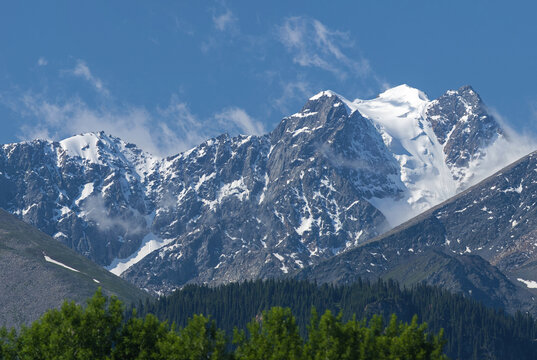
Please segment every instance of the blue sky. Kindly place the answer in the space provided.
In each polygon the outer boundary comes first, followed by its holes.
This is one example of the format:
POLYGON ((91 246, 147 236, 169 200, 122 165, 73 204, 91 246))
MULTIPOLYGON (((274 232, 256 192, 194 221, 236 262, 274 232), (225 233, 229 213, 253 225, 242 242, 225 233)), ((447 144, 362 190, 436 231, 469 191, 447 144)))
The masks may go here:
POLYGON ((537 4, 522 0, 513 5, 498 1, 323 1, 263 2, 245 1, 108 1, 4 2, 0 7, 0 143, 43 137, 57 140, 80 132, 103 130, 137 144, 158 155, 177 153, 221 132, 257 134, 272 130, 282 117, 297 112, 310 96, 324 89, 331 89, 351 99, 373 97, 387 87, 405 83, 423 90, 432 99, 451 89, 470 84, 509 125, 521 132, 537 134, 537 21, 537 4))

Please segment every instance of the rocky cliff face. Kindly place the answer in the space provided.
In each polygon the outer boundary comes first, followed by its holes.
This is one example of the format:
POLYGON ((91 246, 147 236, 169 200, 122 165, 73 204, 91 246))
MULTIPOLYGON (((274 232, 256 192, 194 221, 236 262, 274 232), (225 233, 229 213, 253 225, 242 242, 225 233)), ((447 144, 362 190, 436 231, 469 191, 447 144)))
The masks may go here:
POLYGON ((381 276, 395 278, 408 283, 424 281, 472 296, 492 305, 503 307, 513 312, 520 310, 537 314, 535 299, 537 292, 537 153, 532 153, 455 197, 370 242, 302 272, 298 277, 330 282, 346 282, 361 277, 376 277, 381 276))
POLYGON ((83 134, 58 142, 40 141, 3 145, 0 151, 0 206, 8 210, 114 272, 151 291, 167 292, 188 282, 220 283, 250 278, 282 275, 322 261, 375 237, 399 222, 450 197, 472 182, 472 162, 486 160, 487 151, 504 133, 492 116, 488 115, 479 97, 468 87, 449 92, 432 102, 420 91, 404 85, 387 91, 375 99, 350 101, 330 91, 322 92, 309 99, 301 111, 283 119, 277 128, 265 136, 219 136, 186 152, 164 159, 156 159, 135 146, 103 133, 83 134))
POLYGON ((445 161, 456 179, 466 186, 473 174, 472 164, 474 168, 484 156, 484 151, 488 145, 499 137, 505 136, 504 132, 498 125, 497 121, 489 114, 480 97, 471 87, 465 86, 456 91, 449 91, 437 99, 431 102, 426 112, 428 118, 438 140, 444 147, 445 161))

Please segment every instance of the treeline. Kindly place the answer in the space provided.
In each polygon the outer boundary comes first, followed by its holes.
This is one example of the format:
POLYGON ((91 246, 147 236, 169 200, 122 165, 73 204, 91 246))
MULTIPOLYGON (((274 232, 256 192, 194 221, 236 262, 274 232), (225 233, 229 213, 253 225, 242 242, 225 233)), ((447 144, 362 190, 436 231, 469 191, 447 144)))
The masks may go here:
POLYGON ((340 316, 334 316, 329 310, 320 317, 313 311, 305 339, 301 337, 297 323, 289 308, 273 307, 248 323, 246 332, 235 329, 231 345, 224 332, 216 327, 215 321, 201 315, 195 315, 187 321, 186 326, 177 330, 148 313, 143 319, 135 314, 126 319, 122 303, 115 298, 107 299, 99 290, 85 307, 67 302, 59 309, 50 310, 29 327, 22 327, 19 332, 0 329, 0 359, 165 359, 190 360, 209 359, 266 360, 361 359, 447 359, 442 350, 444 342, 441 333, 436 336, 429 335, 426 324, 418 325, 416 316, 409 325, 398 321, 394 315, 386 326, 380 316, 374 316, 368 323, 354 319, 344 322, 340 316))
POLYGON ((488 308, 475 301, 441 289, 420 284, 403 290, 395 281, 381 281, 370 283, 363 280, 346 286, 318 285, 304 281, 288 280, 268 280, 237 283, 215 287, 189 285, 169 296, 136 305, 141 314, 155 314, 158 318, 184 326, 187 320, 195 314, 203 314, 212 318, 220 328, 231 334, 234 327, 245 329, 248 322, 254 317, 275 306, 289 307, 295 316, 301 333, 305 337, 312 307, 321 313, 328 310, 335 314, 341 314, 343 320, 369 318, 378 313, 387 319, 394 312, 402 321, 409 322, 416 314, 420 321, 427 322, 432 333, 437 333, 443 328, 446 341, 446 352, 452 359, 535 359, 537 352, 537 344, 534 340, 537 334, 537 324, 531 316, 518 313, 514 317, 500 310, 488 308))

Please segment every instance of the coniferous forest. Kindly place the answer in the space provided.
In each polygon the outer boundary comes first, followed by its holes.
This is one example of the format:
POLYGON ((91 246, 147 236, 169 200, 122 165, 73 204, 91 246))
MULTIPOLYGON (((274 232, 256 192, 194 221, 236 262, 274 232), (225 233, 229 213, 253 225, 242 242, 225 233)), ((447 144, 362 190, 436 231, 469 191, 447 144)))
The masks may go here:
POLYGON ((519 314, 512 316, 498 309, 488 308, 475 301, 441 289, 420 284, 410 288, 400 288, 396 282, 380 280, 374 283, 360 281, 346 286, 321 285, 295 280, 257 280, 212 287, 189 285, 169 296, 125 307, 118 299, 104 297, 100 290, 83 306, 68 301, 59 309, 50 310, 29 326, 14 330, 0 329, 0 359, 447 359, 534 359, 537 347, 534 341, 537 325, 531 316, 519 314))
POLYGON ((260 317, 262 312, 275 306, 289 307, 295 317, 302 336, 306 335, 312 308, 322 313, 329 309, 332 314, 340 314, 345 322, 354 316, 358 319, 370 319, 376 314, 388 319, 392 313, 405 322, 411 322, 414 315, 422 322, 426 322, 431 333, 438 334, 442 328, 446 342, 444 352, 453 359, 535 359, 537 345, 534 341, 537 333, 537 324, 531 316, 519 313, 512 316, 501 310, 488 308, 475 301, 439 288, 420 284, 410 288, 400 288, 397 282, 380 280, 374 283, 363 281, 344 286, 318 285, 303 281, 287 280, 267 280, 263 281, 250 281, 213 287, 189 285, 169 296, 136 305, 140 314, 155 314, 158 318, 183 327, 194 314, 202 314, 215 320, 217 326, 229 334, 233 334, 233 328, 245 329, 248 322, 254 317, 260 317))
POLYGON ((415 316, 410 324, 401 323, 394 315, 386 325, 380 316, 374 316, 368 322, 354 319, 346 321, 327 310, 320 318, 313 310, 306 336, 301 336, 296 320, 289 308, 275 307, 263 312, 248 323, 246 332, 235 329, 231 343, 223 330, 218 329, 214 320, 200 315, 195 315, 188 320, 186 325, 177 330, 148 313, 143 319, 134 313, 126 320, 122 303, 115 298, 108 299, 98 290, 85 308, 72 302, 65 302, 61 309, 50 310, 29 327, 23 327, 20 331, 0 329, 0 359, 175 359, 188 360, 211 359, 251 359, 298 360, 321 359, 447 359, 442 352, 444 341, 441 333, 435 336, 428 333, 426 324, 419 325, 415 316))

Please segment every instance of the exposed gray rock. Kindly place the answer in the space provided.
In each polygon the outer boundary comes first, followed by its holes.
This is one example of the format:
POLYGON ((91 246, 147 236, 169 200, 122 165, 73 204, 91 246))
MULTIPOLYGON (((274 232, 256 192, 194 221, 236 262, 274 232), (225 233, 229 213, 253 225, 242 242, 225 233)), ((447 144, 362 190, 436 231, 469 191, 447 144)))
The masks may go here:
POLYGON ((500 136, 506 135, 493 116, 489 114, 479 95, 469 86, 464 86, 456 91, 449 91, 432 102, 427 109, 426 114, 440 143, 444 146, 444 151, 446 158, 446 162, 451 169, 461 169, 453 172, 456 177, 463 177, 470 161, 484 157, 484 149, 500 136))
POLYGON ((156 159, 133 145, 101 132, 75 136, 60 142, 37 141, 3 145, 0 151, 0 206, 93 260, 143 288, 160 293, 168 292, 189 282, 219 283, 259 277, 281 276, 322 261, 364 242, 388 230, 390 226, 383 209, 414 202, 422 208, 432 205, 431 201, 453 195, 457 186, 442 196, 426 186, 428 173, 442 174, 444 181, 455 184, 460 173, 469 169, 463 159, 483 156, 483 149, 492 144, 502 131, 492 117, 487 115, 479 97, 467 87, 430 102, 417 90, 401 85, 378 102, 369 104, 369 111, 380 104, 395 107, 408 96, 416 132, 426 148, 415 154, 404 148, 404 141, 394 137, 372 117, 365 117, 354 106, 364 106, 365 102, 350 102, 330 91, 323 92, 311 98, 299 112, 283 119, 276 129, 264 136, 219 136, 183 153, 163 159, 156 159), (432 127, 435 133, 425 134, 432 127))
POLYGON ((535 301, 537 282, 537 153, 532 153, 455 197, 360 247, 353 249, 299 273, 298 277, 330 282, 347 282, 360 277, 392 277, 407 283, 424 281, 472 296, 489 304, 503 307, 512 312, 520 310, 537 314, 535 301))

